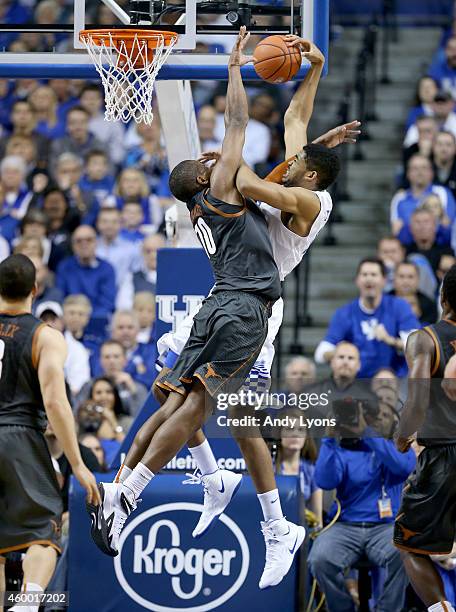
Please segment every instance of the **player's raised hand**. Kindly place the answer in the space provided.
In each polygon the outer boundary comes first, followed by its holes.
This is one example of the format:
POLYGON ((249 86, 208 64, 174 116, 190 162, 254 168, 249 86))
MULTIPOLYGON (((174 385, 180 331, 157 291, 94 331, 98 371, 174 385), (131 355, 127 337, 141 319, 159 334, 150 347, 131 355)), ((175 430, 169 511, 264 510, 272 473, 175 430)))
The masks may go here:
POLYGON ((325 62, 325 57, 315 44, 296 35, 290 34, 285 36, 285 40, 288 46, 293 47, 299 46, 301 50, 303 58, 308 60, 312 64, 318 64, 323 65, 325 62))
POLYGON ((242 66, 252 61, 253 59, 252 57, 244 55, 244 50, 247 44, 251 34, 247 31, 246 26, 241 26, 237 39, 233 47, 230 57, 229 62, 229 66, 235 66, 237 65, 242 66))
POLYGON ((361 123, 356 120, 351 122, 338 126, 327 132, 312 142, 316 144, 321 144, 329 148, 333 148, 342 144, 355 144, 361 132, 360 127, 361 123))
POLYGON ((95 477, 83 463, 78 466, 73 468, 73 473, 76 478, 82 487, 86 490, 87 496, 87 503, 95 505, 101 505, 101 498, 98 489, 97 483, 95 477))
POLYGON ((216 164, 219 159, 220 159, 221 155, 221 153, 217 151, 209 151, 201 154, 201 155, 198 159, 200 162, 205 164, 214 161, 216 164))

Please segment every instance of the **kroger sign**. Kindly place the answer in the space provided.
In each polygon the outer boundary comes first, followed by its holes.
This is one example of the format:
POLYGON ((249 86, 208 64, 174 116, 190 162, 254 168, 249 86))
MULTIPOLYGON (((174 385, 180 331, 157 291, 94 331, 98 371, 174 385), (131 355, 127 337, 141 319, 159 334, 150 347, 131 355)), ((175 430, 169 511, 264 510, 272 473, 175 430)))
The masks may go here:
POLYGON ((190 534, 203 508, 201 504, 184 502, 164 504, 143 512, 127 525, 120 538, 120 554, 113 560, 117 578, 124 591, 137 603, 146 609, 156 612, 205 612, 217 608, 234 596, 242 586, 248 573, 250 555, 247 541, 237 524, 226 515, 222 515, 208 534, 199 540, 194 540, 190 534))

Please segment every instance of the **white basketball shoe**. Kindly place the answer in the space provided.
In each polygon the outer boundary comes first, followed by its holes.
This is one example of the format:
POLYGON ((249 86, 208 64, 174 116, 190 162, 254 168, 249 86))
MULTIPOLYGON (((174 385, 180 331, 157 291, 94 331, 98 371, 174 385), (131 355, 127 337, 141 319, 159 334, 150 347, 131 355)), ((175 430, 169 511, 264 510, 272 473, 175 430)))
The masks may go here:
POLYGON ((102 501, 101 505, 97 506, 90 504, 86 504, 87 510, 91 517, 91 532, 92 538, 100 550, 106 554, 113 557, 118 555, 119 549, 118 544, 121 532, 128 517, 137 507, 137 503, 133 491, 122 484, 114 483, 100 483, 98 487, 102 501))
POLYGON ((288 521, 284 518, 262 522, 261 523, 262 532, 264 536, 266 547, 266 560, 264 569, 259 584, 259 589, 263 589, 278 585, 290 569, 296 553, 302 544, 305 538, 306 532, 305 528, 288 521))
POLYGON ((204 490, 204 507, 199 520, 192 534, 194 538, 200 538, 211 528, 216 520, 224 511, 240 487, 242 479, 242 475, 226 470, 218 470, 214 473, 202 476, 194 474, 189 481, 184 482, 193 484, 202 483, 204 490))

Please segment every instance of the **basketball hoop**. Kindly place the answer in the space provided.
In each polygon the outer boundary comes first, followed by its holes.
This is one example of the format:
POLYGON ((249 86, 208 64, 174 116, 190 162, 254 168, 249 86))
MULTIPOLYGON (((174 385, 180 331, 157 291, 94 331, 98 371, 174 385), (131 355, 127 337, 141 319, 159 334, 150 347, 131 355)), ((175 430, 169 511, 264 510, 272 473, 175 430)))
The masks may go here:
POLYGON ((120 30, 99 29, 95 30, 81 30, 80 39, 84 44, 101 78, 105 94, 105 120, 110 121, 121 121, 127 123, 132 119, 138 123, 151 124, 153 119, 152 105, 154 84, 158 73, 177 41, 178 36, 174 32, 150 30, 120 30))

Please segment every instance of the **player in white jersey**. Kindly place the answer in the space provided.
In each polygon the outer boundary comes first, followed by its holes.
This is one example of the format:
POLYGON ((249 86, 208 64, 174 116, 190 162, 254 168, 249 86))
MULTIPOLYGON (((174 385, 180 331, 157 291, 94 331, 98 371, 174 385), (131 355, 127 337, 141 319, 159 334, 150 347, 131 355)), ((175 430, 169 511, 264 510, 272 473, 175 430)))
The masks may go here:
MULTIPOLYGON (((282 280, 294 269, 327 221, 332 207, 331 197, 326 190, 316 188, 316 173, 306 166, 305 157, 300 153, 307 142, 307 126, 312 113, 314 99, 324 62, 324 58, 317 48, 296 37, 290 37, 290 41, 309 49, 304 55, 311 63, 311 68, 305 80, 296 93, 285 116, 285 137, 287 161, 282 163, 272 174, 269 180, 279 183, 274 185, 280 191, 267 192, 267 182, 257 178, 258 184, 244 170, 243 179, 247 189, 253 191, 249 197, 270 202, 259 204, 267 218, 274 255, 282 280), (283 195, 281 183, 285 184, 290 175, 296 177, 296 172, 302 165, 308 184, 290 183, 290 204, 283 195), (265 197, 255 197, 255 188, 265 191, 265 197), (276 200, 282 207, 282 211, 274 208, 276 200), (303 205, 303 213, 293 202, 303 205)), ((243 438, 237 440, 257 490, 264 517, 262 528, 266 544, 266 564, 260 583, 260 589, 279 584, 290 568, 296 551, 303 537, 300 531, 298 541, 290 542, 290 524, 283 516, 269 452, 262 438, 243 438)), ((193 533, 196 538, 203 535, 217 517, 222 514, 240 484, 241 476, 226 470, 219 470, 210 446, 200 430, 188 443, 191 452, 201 473, 201 481, 204 487, 204 508, 200 520, 193 533)), ((272 316, 269 320, 267 340, 252 371, 254 375, 269 380, 274 351, 273 342, 282 321, 283 313, 283 301, 279 300, 274 306, 272 316)), ((192 317, 187 317, 174 333, 165 334, 158 342, 159 352, 168 351, 164 366, 172 367, 172 357, 177 358, 185 343, 191 328, 192 317)), ((317 141, 332 148, 343 142, 352 142, 356 139, 358 122, 353 122, 330 131, 317 141)), ((122 466, 115 481, 122 483, 133 473, 130 468, 122 466)), ((156 429, 168 416, 157 411, 156 429)), ((216 158, 208 153, 204 161, 216 158)))

